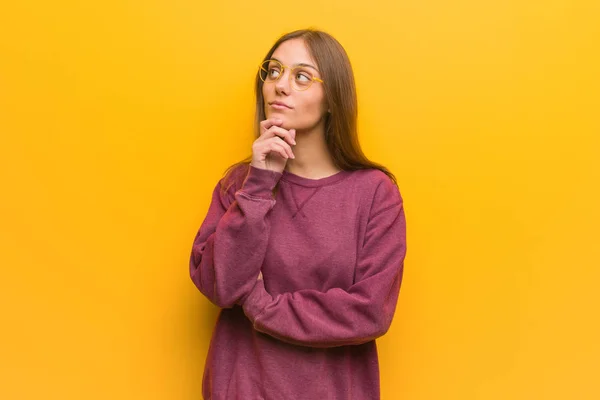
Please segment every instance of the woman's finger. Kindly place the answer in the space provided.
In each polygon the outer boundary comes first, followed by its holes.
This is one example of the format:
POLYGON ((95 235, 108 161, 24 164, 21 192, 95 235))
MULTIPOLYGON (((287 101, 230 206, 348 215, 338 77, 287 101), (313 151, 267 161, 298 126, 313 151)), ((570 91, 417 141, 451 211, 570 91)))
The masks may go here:
POLYGON ((278 153, 282 157, 286 159, 290 158, 284 146, 284 142, 279 139, 275 139, 269 143, 269 149, 278 153))
POLYGON ((280 125, 284 122, 281 119, 277 118, 270 118, 260 122, 260 132, 261 136, 265 133, 266 133, 268 129, 272 127, 273 126, 280 125))
POLYGON ((264 137, 267 138, 271 136, 278 136, 285 140, 290 145, 295 145, 296 143, 293 134, 295 135, 295 129, 286 130, 286 129, 276 126, 272 126, 265 132, 264 137))
POLYGON ((275 137, 271 139, 273 141, 278 145, 282 146, 290 158, 295 158, 295 156, 290 145, 284 141, 282 137, 278 136, 275 137))

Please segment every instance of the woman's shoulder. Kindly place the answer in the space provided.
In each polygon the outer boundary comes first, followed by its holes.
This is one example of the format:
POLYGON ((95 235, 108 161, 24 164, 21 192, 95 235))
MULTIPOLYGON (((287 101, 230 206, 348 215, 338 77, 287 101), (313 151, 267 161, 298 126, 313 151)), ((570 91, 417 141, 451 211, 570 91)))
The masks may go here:
POLYGON ((235 192, 243 185, 244 180, 247 175, 251 163, 241 162, 230 166, 225 172, 222 178, 218 181, 217 185, 220 190, 221 198, 227 203, 229 203, 233 200, 235 192))
POLYGON ((248 173, 250 167, 250 163, 242 162, 232 166, 225 174, 223 178, 222 177, 222 181, 225 185, 234 184, 239 188, 243 182, 248 173))
POLYGON ((398 204, 403 202, 402 196, 396 182, 387 174, 381 170, 376 168, 358 170, 353 172, 357 185, 364 194, 364 201, 369 204, 371 209, 376 208, 383 208, 398 204))
POLYGON ((386 187, 388 188, 397 187, 394 181, 386 173, 379 169, 375 168, 368 168, 364 169, 356 170, 352 172, 355 177, 355 179, 359 182, 361 186, 375 190, 380 186, 386 187))

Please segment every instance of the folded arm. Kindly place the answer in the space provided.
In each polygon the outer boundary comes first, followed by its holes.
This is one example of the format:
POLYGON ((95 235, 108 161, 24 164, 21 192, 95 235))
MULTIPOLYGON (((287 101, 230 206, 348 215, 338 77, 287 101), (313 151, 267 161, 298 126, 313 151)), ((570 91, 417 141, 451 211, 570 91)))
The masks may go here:
POLYGON ((270 225, 267 219, 267 214, 275 204, 272 191, 282 174, 276 172, 249 166, 248 173, 239 189, 232 193, 233 189, 225 193, 221 188, 222 180, 218 182, 214 189, 210 206, 206 216, 194 239, 190 257, 189 267, 191 279, 199 290, 214 304, 225 309, 240 303, 250 292, 258 275, 265 256, 269 235, 270 225))
POLYGON ((356 270, 356 282, 345 290, 341 288, 333 288, 325 292, 307 289, 271 296, 265 289, 263 280, 257 280, 249 295, 243 302, 243 310, 257 330, 289 343, 314 347, 329 347, 360 344, 370 341, 384 334, 389 329, 395 311, 403 274, 404 261, 406 250, 406 226, 403 202, 399 192, 391 182, 382 184, 376 193, 366 230, 364 243, 360 252, 356 270))

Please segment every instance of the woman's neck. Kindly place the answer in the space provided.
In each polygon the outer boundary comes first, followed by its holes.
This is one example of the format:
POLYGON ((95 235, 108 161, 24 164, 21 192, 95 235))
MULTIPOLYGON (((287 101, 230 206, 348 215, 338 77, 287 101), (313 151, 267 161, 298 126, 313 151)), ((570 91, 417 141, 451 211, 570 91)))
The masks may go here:
POLYGON ((296 145, 291 147, 296 159, 288 159, 286 165, 285 170, 296 175, 312 179, 318 179, 332 175, 340 170, 335 164, 326 144, 323 124, 319 124, 315 128, 305 131, 297 131, 295 139, 296 145))

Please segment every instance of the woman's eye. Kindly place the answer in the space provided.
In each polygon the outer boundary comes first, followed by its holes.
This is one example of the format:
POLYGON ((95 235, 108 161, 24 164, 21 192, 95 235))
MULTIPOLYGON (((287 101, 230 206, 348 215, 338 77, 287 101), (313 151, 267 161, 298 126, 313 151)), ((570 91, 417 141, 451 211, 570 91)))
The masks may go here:
POLYGON ((272 77, 277 77, 279 75, 279 71, 276 69, 273 68, 269 70, 269 75, 272 77))
POLYGON ((305 73, 299 73, 296 75, 296 79, 300 81, 304 81, 304 82, 312 80, 311 79, 311 77, 305 73))

